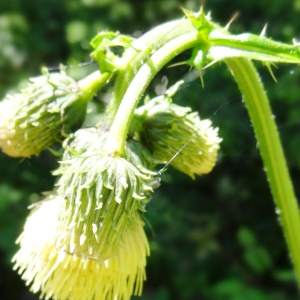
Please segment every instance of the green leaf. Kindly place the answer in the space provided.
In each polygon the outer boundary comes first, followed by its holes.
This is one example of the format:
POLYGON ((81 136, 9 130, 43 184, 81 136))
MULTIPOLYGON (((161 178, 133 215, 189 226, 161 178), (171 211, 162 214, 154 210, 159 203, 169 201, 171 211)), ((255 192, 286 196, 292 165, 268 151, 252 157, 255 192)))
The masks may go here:
POLYGON ((248 265, 253 271, 258 273, 262 273, 268 269, 272 266, 272 262, 269 254, 265 248, 261 247, 257 246, 259 247, 253 247, 246 250, 244 254, 244 259, 248 265))
POLYGON ((269 299, 266 294, 265 294, 254 287, 249 286, 244 283, 241 279, 231 278, 230 278, 222 281, 221 281, 215 285, 214 290, 214 298, 212 299, 233 300, 241 300, 239 299, 248 300, 265 300, 269 299))
POLYGON ((250 228, 243 227, 239 229, 237 235, 237 239, 240 245, 241 244, 244 248, 248 248, 254 246, 255 246, 256 242, 256 237, 252 230, 248 229, 250 228))
POLYGON ((108 72, 114 72, 118 68, 119 60, 119 56, 114 54, 111 48, 119 46, 126 48, 131 47, 131 44, 134 39, 131 37, 119 34, 115 32, 101 32, 91 41, 91 45, 95 50, 91 53, 91 57, 98 62, 100 69, 101 73, 108 72))
POLYGON ((293 270, 291 269, 279 269, 281 270, 276 270, 274 274, 273 275, 275 279, 281 282, 285 283, 294 282, 295 280, 295 274, 293 270))
POLYGON ((115 32, 101 32, 91 41, 91 45, 95 50, 100 49, 102 49, 106 47, 121 46, 125 48, 130 47, 132 42, 135 39, 129 36, 121 35, 115 32))

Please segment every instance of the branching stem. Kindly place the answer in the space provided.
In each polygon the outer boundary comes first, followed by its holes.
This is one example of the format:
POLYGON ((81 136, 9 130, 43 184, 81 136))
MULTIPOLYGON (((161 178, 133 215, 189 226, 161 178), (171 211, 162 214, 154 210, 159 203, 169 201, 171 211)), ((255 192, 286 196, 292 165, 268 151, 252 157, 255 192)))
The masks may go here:
POLYGON ((197 32, 196 30, 183 34, 167 43, 152 55, 140 68, 131 82, 121 102, 110 130, 110 138, 107 143, 106 147, 106 151, 114 155, 122 155, 124 152, 124 147, 133 113, 145 90, 153 78, 160 70, 163 66, 180 53, 188 49, 192 48, 197 41, 197 32))

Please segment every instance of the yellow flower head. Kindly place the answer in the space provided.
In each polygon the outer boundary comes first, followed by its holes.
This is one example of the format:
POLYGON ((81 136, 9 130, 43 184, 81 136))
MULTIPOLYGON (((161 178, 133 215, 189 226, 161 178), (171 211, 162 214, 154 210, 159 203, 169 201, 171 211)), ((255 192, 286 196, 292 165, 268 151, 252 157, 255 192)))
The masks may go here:
POLYGON ((31 79, 27 87, 21 93, 7 96, 0 104, 0 148, 7 154, 14 157, 29 157, 32 155, 38 155, 41 151, 46 149, 54 143, 61 140, 63 136, 71 131, 80 127, 84 119, 86 111, 86 101, 83 97, 75 80, 63 73, 51 73, 31 79))
POLYGON ((151 184, 155 173, 146 168, 142 158, 134 153, 135 145, 127 146, 126 152, 131 161, 122 157, 114 157, 102 152, 102 147, 109 133, 93 129, 82 129, 77 132, 73 141, 68 146, 61 166, 56 173, 61 175, 57 183, 58 193, 64 196, 65 202, 59 218, 60 222, 57 247, 67 253, 79 256, 103 261, 115 255, 124 232, 131 226, 137 213, 145 210, 145 205, 148 201, 153 190, 151 184))
POLYGON ((183 107, 172 103, 171 97, 176 91, 181 82, 167 90, 165 95, 153 99, 136 110, 131 129, 135 138, 140 140, 150 151, 156 160, 166 163, 171 160, 171 165, 177 169, 193 178, 197 175, 209 173, 216 164, 217 154, 221 140, 218 136, 218 128, 212 128, 210 119, 201 120, 197 112, 191 112, 190 107, 183 107))
POLYGON ((143 223, 138 214, 133 214, 131 225, 127 227, 122 236, 122 240, 114 256, 106 260, 99 260, 85 258, 69 254, 57 248, 57 231, 59 224, 59 215, 64 205, 64 199, 56 195, 49 195, 33 209, 26 222, 23 232, 17 242, 21 247, 13 258, 14 266, 22 276, 27 285, 31 285, 31 292, 41 292, 41 298, 59 300, 76 300, 109 299, 127 300, 133 295, 140 295, 145 277, 146 256, 149 255, 149 245, 143 229, 143 223))

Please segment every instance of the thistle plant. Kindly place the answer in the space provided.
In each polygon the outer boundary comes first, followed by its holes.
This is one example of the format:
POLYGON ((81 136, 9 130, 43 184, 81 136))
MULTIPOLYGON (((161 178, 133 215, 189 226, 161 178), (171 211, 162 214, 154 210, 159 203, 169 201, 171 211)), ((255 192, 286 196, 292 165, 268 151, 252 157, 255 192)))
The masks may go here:
POLYGON ((26 156, 37 155, 56 141, 61 143, 65 153, 60 159, 60 167, 53 173, 57 177, 56 184, 46 198, 37 204, 27 219, 23 232, 17 242, 21 247, 12 261, 33 292, 40 292, 41 297, 47 299, 129 299, 133 295, 140 295, 145 277, 146 257, 149 253, 149 246, 144 232, 142 218, 155 187, 159 185, 158 165, 168 164, 193 178, 211 171, 216 162, 221 139, 218 135, 218 129, 213 127, 210 120, 203 119, 189 108, 180 106, 172 102, 172 98, 182 82, 177 83, 163 95, 152 99, 146 98, 144 105, 138 105, 154 76, 177 55, 190 48, 193 55, 184 63, 198 70, 202 80, 201 70, 217 61, 224 62, 230 70, 244 98, 260 149, 276 208, 281 211, 281 223, 297 278, 300 283, 300 222, 299 211, 276 127, 262 83, 251 60, 258 60, 268 66, 272 63, 300 63, 300 51, 298 45, 287 45, 264 37, 251 34, 232 35, 228 30, 217 25, 201 10, 196 13, 184 10, 185 18, 160 25, 137 39, 112 32, 101 32, 90 42, 94 50, 90 56, 99 63, 99 70, 78 82, 59 74, 48 74, 33 80, 30 88, 1 102, 0 145, 4 152, 12 156, 26 156), (109 81, 114 85, 108 104, 100 122, 92 128, 79 128, 84 118, 86 103, 109 81), (123 49, 120 55, 115 54, 115 46, 123 49))

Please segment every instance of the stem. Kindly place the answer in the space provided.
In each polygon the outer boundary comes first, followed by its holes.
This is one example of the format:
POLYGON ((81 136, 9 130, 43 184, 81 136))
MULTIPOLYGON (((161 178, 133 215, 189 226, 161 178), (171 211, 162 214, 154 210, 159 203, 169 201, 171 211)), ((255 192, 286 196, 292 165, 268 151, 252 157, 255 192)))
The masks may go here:
POLYGON ((91 99, 97 91, 103 87, 111 78, 113 74, 108 72, 101 74, 100 71, 96 71, 94 72, 78 82, 78 86, 83 96, 83 98, 87 101, 91 99))
POLYGON ((110 137, 107 142, 106 149, 109 153, 116 155, 122 155, 124 152, 124 148, 130 123, 136 107, 146 88, 155 75, 158 73, 163 66, 180 53, 194 46, 197 41, 197 31, 193 30, 192 32, 185 33, 171 40, 152 55, 142 66, 136 74, 134 78, 131 82, 122 100, 111 127, 110 133, 110 137))
POLYGON ((273 41, 265 37, 247 33, 236 35, 230 35, 227 33, 223 33, 218 30, 211 31, 209 38, 210 46, 214 53, 211 55, 216 59, 221 59, 226 57, 241 56, 245 57, 262 61, 288 63, 300 63, 300 49, 294 45, 289 45, 282 43, 273 41))
POLYGON ((151 55, 170 41, 187 32, 196 30, 188 19, 183 19, 166 23, 155 28, 136 40, 132 44, 132 48, 127 49, 122 58, 125 62, 120 70, 116 80, 114 91, 114 97, 110 102, 107 111, 112 122, 117 112, 120 104, 131 82, 145 62, 151 57, 151 55))
POLYGON ((114 96, 107 110, 109 117, 109 123, 112 123, 111 128, 111 134, 106 147, 106 150, 113 155, 122 155, 124 148, 129 125, 135 109, 143 93, 151 80, 165 64, 181 52, 189 48, 193 48, 201 54, 199 58, 195 56, 189 63, 196 64, 196 60, 200 60, 200 68, 205 62, 207 54, 216 60, 221 60, 236 55, 249 57, 255 59, 261 59, 266 62, 273 61, 277 61, 295 63, 299 63, 300 51, 294 46, 288 46, 277 42, 273 42, 265 38, 252 35, 246 35, 234 36, 227 34, 221 33, 219 27, 211 22, 204 15, 202 11, 198 14, 190 14, 187 12, 188 19, 171 22, 160 26, 152 30, 141 38, 133 42, 131 47, 126 50, 123 56, 124 64, 118 71, 118 75, 114 89, 114 96), (213 57, 217 54, 211 52, 215 49, 223 51, 218 51, 220 57, 213 57))
POLYGON ((283 230, 287 243, 292 261, 294 265, 297 279, 300 287, 300 226, 299 209, 288 170, 279 135, 263 85, 257 72, 253 64, 250 60, 243 58, 235 58, 225 60, 235 79, 243 96, 244 101, 252 122, 260 150, 271 191, 275 202, 276 210, 280 218, 283 230))

